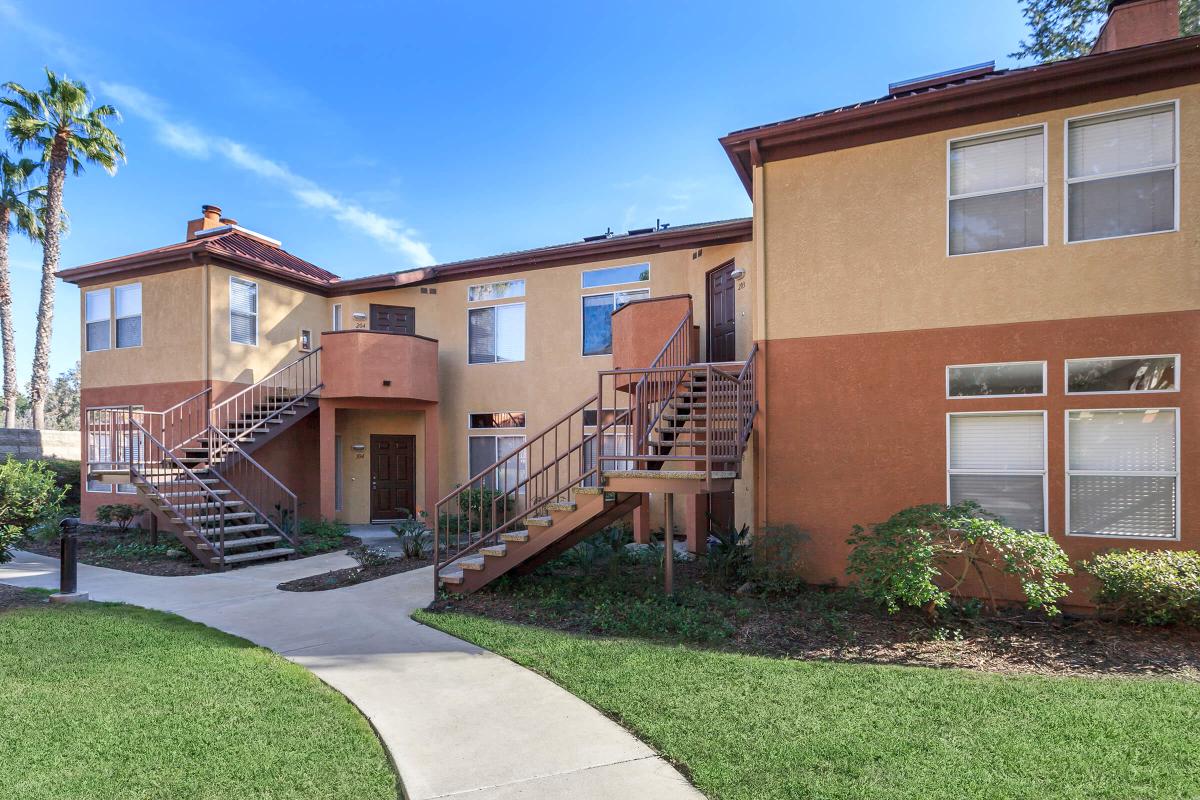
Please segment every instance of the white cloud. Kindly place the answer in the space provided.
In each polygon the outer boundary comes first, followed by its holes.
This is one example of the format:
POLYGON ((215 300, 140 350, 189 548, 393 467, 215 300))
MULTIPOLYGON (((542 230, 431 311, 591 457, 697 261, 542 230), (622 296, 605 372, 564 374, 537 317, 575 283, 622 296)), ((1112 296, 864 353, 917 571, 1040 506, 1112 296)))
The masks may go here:
POLYGON ((294 173, 285 165, 271 159, 232 139, 208 134, 189 123, 170 118, 162 102, 138 88, 126 84, 103 82, 99 87, 124 111, 151 123, 159 143, 188 157, 206 159, 216 155, 235 167, 280 185, 302 206, 329 214, 346 226, 370 237, 407 257, 413 266, 426 266, 436 263, 427 244, 420 240, 418 232, 398 220, 384 216, 342 198, 305 177, 294 173))

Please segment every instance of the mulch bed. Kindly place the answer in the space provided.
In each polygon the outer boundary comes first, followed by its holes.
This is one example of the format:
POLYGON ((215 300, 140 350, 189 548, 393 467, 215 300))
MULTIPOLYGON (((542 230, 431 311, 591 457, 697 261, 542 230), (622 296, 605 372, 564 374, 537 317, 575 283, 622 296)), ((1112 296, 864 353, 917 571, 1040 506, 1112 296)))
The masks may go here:
MULTIPOLYGON (((971 669, 1004 674, 1099 676, 1166 676, 1200 681, 1200 630, 1181 627, 1146 628, 1068 614, 1052 619, 1019 610, 1003 612, 997 617, 950 616, 931 624, 917 611, 889 615, 848 592, 815 586, 789 595, 756 596, 705 587, 734 601, 725 617, 733 627, 733 634, 716 646, 722 650, 775 657, 971 669)), ((442 597, 430 609, 462 611, 504 621, 584 634, 597 634, 589 610, 583 603, 541 600, 546 588, 536 584, 547 579, 543 571, 463 597, 442 597)), ((676 589, 705 582, 705 569, 701 563, 676 563, 676 589)), ((649 572, 631 583, 633 594, 657 576, 649 572)), ((556 569, 558 582, 578 570, 556 569)), ((637 572, 647 568, 634 565, 621 568, 637 572)), ((614 593, 610 599, 620 603, 621 597, 614 593)))
POLYGON ((48 604, 47 597, 43 594, 22 588, 0 584, 0 613, 24 607, 43 606, 48 604))
POLYGON ((351 586, 432 565, 432 560, 428 558, 404 558, 393 560, 381 565, 353 567, 341 569, 280 583, 277 588, 284 591, 301 592, 323 591, 351 586))
MULTIPOLYGON (((149 534, 139 529, 131 529, 125 532, 96 526, 83 525, 78 530, 78 559, 80 563, 125 571, 139 574, 170 577, 208 574, 209 570, 202 566, 170 532, 160 532, 159 542, 164 552, 125 553, 120 550, 121 546, 150 546, 149 534), (178 556, 166 555, 167 550, 175 552, 178 556)), ((25 540, 19 545, 20 549, 57 558, 60 554, 59 539, 49 541, 25 540)), ((361 540, 353 536, 343 536, 338 547, 317 552, 305 553, 295 556, 300 559, 361 545, 361 540)))

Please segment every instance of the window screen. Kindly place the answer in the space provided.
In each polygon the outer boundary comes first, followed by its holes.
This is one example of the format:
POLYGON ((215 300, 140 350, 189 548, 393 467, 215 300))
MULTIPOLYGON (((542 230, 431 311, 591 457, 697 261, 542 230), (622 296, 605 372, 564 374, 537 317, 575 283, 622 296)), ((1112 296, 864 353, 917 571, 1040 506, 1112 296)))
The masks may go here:
POLYGON ((110 304, 110 289, 88 291, 85 295, 85 348, 89 352, 109 349, 111 332, 110 327, 111 311, 110 304))
POLYGON ((1039 128, 951 143, 949 169, 949 253, 956 255, 1043 245, 1045 241, 1043 205, 1045 176, 1043 131, 1039 128))
POLYGON ((1041 412, 1008 414, 951 414, 948 425, 948 499, 951 504, 973 499, 985 510, 1002 518, 1007 524, 1022 530, 1045 531, 1045 417, 1041 412))
POLYGON ((231 276, 230 283, 230 342, 251 345, 257 345, 257 340, 258 284, 231 276))

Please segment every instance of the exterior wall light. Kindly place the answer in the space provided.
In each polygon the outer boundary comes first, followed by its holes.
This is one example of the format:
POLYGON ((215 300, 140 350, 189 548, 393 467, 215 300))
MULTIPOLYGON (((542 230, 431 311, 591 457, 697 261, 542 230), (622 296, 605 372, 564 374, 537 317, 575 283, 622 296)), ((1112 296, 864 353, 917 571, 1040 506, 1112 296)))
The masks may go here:
POLYGON ((365 451, 367 445, 361 444, 352 444, 352 449, 356 451, 365 451))
POLYGON ((730 273, 731 277, 735 280, 739 280, 746 276, 746 272, 744 268, 737 267, 730 273))

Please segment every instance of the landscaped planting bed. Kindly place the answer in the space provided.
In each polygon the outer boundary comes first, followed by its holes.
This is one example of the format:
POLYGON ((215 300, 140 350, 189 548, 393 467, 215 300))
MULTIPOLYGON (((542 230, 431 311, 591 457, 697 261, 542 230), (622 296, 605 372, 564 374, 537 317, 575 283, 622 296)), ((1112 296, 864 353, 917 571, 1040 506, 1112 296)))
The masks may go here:
MULTIPOLYGON (((726 800, 794 798, 912 800, 999 798, 1110 800, 1195 798, 1200 792, 1199 683, 1177 679, 1011 676, 964 670, 765 657, 624 638, 598 638, 464 614, 423 612, 415 618, 535 669, 623 724, 677 765, 709 796, 726 800)), ((534 604, 522 609, 530 621, 546 621, 534 604)))
MULTIPOLYGON (((36 800, 43 798, 223 800, 257 798, 395 800, 397 784, 384 749, 365 718, 345 699, 298 665, 242 640, 171 615, 127 606, 88 604, 0 611, 0 687, 4 694, 4 725, 0 726, 0 796, 36 800)), ((38 595, 27 594, 33 604, 45 602, 38 595)))
POLYGON ((389 560, 385 563, 345 568, 289 581, 279 584, 277 588, 284 591, 304 592, 329 590, 351 586, 421 568, 432 564, 431 558, 397 558, 389 560))
POLYGON ((743 594, 713 583, 703 561, 675 563, 677 593, 671 601, 664 597, 658 559, 623 557, 582 566, 563 559, 522 578, 504 579, 466 598, 445 595, 432 606, 435 611, 457 611, 571 633, 640 637, 661 642, 682 642, 726 651, 795 659, 810 659, 965 668, 1008 674, 1076 675, 1167 675, 1200 681, 1200 631, 1186 627, 1144 628, 1067 614, 1056 618, 1010 609, 997 616, 948 613, 932 624, 916 609, 890 615, 849 591, 803 586, 787 592, 743 594))

